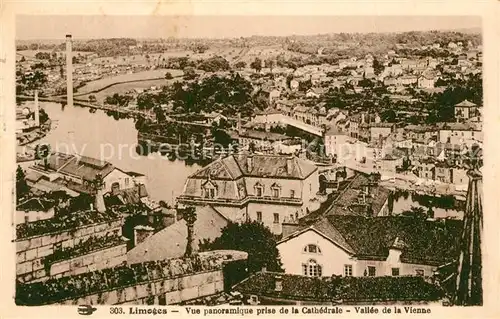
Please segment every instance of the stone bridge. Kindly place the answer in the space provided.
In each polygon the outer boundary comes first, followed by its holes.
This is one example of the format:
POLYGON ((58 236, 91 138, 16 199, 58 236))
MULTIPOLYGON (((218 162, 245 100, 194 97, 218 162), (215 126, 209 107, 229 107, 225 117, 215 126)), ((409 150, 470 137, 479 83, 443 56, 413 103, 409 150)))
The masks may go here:
POLYGON ((281 123, 286 124, 307 132, 314 135, 321 137, 323 136, 323 129, 314 126, 295 119, 289 116, 282 114, 281 119, 281 123))

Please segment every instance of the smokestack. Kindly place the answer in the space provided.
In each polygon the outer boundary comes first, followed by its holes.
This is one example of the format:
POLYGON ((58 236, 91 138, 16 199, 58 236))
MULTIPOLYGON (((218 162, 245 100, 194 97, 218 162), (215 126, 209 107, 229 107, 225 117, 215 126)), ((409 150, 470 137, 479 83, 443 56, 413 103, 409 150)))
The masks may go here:
POLYGON ((67 91, 67 103, 69 106, 73 106, 73 80, 72 51, 72 37, 69 33, 66 36, 66 69, 67 91))
POLYGON ((38 91, 39 90, 35 90, 34 94, 34 117, 35 125, 36 127, 40 126, 39 111, 38 91))

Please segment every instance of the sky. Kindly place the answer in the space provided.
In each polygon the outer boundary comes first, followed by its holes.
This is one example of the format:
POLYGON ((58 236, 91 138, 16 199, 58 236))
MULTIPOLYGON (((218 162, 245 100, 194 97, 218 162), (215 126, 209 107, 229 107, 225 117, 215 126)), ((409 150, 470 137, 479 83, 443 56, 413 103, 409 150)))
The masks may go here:
POLYGON ((481 18, 477 16, 346 16, 112 16, 108 15, 92 16, 48 16, 16 16, 16 39, 21 40, 44 39, 64 39, 65 34, 72 34, 74 39, 125 37, 134 38, 166 38, 170 37, 183 38, 222 38, 245 37, 256 35, 285 36, 296 35, 308 35, 334 33, 398 32, 428 30, 449 30, 481 27, 481 18))

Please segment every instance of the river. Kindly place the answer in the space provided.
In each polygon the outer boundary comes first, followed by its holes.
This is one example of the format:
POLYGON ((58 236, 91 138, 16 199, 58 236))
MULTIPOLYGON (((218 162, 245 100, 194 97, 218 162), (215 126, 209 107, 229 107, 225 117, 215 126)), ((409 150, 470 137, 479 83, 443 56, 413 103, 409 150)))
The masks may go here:
POLYGON ((187 177, 201 167, 197 164, 187 165, 182 161, 178 160, 171 161, 157 153, 153 153, 146 156, 140 156, 136 153, 137 135, 133 119, 124 119, 116 120, 112 117, 99 110, 94 113, 90 113, 90 109, 76 106, 70 107, 55 103, 47 103, 43 102, 39 104, 44 109, 53 123, 53 129, 39 142, 50 144, 52 150, 66 152, 74 152, 91 157, 104 159, 110 162, 118 168, 125 171, 133 171, 147 175, 147 188, 151 199, 157 201, 162 200, 172 203, 174 198, 180 195, 187 177))

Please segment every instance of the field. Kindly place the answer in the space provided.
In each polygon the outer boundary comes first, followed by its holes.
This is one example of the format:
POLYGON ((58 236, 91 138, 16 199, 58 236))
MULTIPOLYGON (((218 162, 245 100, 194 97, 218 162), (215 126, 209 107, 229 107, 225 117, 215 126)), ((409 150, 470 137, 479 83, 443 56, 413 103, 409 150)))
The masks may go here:
POLYGON ((102 103, 106 97, 117 93, 122 95, 135 89, 147 89, 153 86, 160 87, 167 84, 173 80, 160 79, 162 80, 154 80, 138 81, 126 83, 122 83, 114 85, 110 87, 96 93, 80 95, 75 95, 79 98, 84 99, 88 99, 89 95, 94 95, 98 102, 102 103))
POLYGON ((160 70, 153 70, 145 71, 129 74, 123 74, 111 77, 104 78, 94 81, 89 82, 79 89, 78 90, 78 94, 85 94, 102 89, 112 84, 117 83, 131 81, 151 80, 160 78, 164 78, 166 72, 170 72, 174 77, 182 75, 182 71, 178 70, 172 70, 162 69, 160 70))

